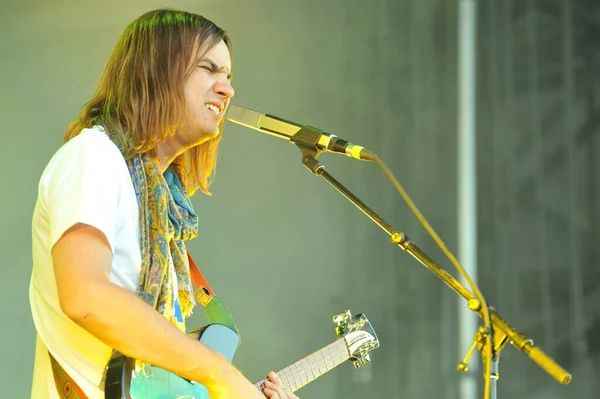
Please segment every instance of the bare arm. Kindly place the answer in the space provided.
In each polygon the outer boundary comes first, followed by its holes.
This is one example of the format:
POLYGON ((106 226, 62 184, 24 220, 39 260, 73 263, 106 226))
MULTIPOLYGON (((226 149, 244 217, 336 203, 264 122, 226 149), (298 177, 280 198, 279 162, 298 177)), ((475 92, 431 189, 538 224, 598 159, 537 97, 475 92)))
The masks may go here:
POLYGON ((212 398, 265 398, 262 394, 223 357, 200 342, 189 337, 172 325, 161 315, 135 295, 113 284, 109 278, 112 252, 104 234, 97 229, 88 225, 78 224, 65 233, 53 247, 52 254, 60 303, 63 312, 77 324, 111 347, 130 357, 136 358, 158 366, 185 378, 199 382, 206 386, 212 398))

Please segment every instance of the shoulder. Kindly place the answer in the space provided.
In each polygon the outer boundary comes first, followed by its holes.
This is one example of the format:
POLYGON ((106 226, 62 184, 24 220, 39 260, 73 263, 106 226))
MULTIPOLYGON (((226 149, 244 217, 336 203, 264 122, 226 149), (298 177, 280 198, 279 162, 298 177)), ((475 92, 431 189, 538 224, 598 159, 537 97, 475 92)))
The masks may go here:
POLYGON ((121 170, 126 170, 126 163, 118 147, 114 144, 101 127, 85 128, 77 135, 62 145, 52 157, 45 170, 43 175, 47 175, 57 171, 61 173, 67 172, 72 168, 87 169, 95 170, 101 167, 105 172, 121 170))
POLYGON ((79 134, 68 141, 55 154, 54 158, 62 158, 69 156, 84 160, 89 156, 92 160, 106 157, 110 157, 110 159, 121 159, 122 155, 120 151, 100 126, 83 129, 79 134))
POLYGON ((129 174, 125 160, 119 149, 104 132, 101 127, 85 128, 77 135, 61 146, 52 157, 44 170, 40 179, 39 190, 44 192, 50 187, 69 186, 80 180, 82 186, 88 186, 85 182, 94 183, 107 183, 111 181, 115 183, 126 178, 129 174))
POLYGON ((119 149, 100 128, 85 129, 66 143, 55 153, 42 174, 38 187, 39 219, 48 219, 49 241, 53 246, 67 230, 78 223, 90 225, 101 231, 107 238, 113 249, 118 228, 128 213, 137 208, 136 195, 131 181, 127 164, 119 149))

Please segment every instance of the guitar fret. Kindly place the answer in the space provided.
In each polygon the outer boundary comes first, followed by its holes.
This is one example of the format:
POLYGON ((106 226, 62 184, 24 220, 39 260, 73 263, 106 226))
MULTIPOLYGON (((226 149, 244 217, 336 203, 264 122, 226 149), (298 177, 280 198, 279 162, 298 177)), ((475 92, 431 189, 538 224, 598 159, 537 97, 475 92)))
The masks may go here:
POLYGON ((297 390, 299 387, 300 386, 298 382, 295 374, 291 368, 288 368, 287 371, 292 381, 289 381, 291 382, 286 384, 284 381, 285 386, 286 385, 291 385, 294 390, 297 390))
POLYGON ((330 369, 328 368, 330 367, 328 363, 330 355, 331 355, 331 350, 329 346, 322 350, 323 352, 324 361, 326 369, 330 369))
POLYGON ((288 385, 287 382, 289 380, 289 376, 287 371, 284 369, 285 370, 281 370, 278 374, 280 378, 280 379, 286 386, 288 385))
POLYGON ((279 375, 280 379, 284 385, 293 389, 293 382, 292 384, 293 374, 286 368, 282 369, 276 373, 279 375))
MULTIPOLYGON (((292 372, 292 376, 293 376, 295 390, 299 389, 302 385, 300 381, 298 381, 297 374, 297 372, 293 372, 292 368, 291 370, 290 368, 290 372, 292 372)), ((294 363, 294 367, 297 368, 297 367, 294 363)))
POLYGON ((311 357, 310 362, 310 369, 312 374, 313 380, 317 378, 321 374, 319 366, 319 360, 317 359, 317 355, 319 351, 318 351, 311 357), (316 376, 315 374, 316 371, 316 376))
POLYGON ((337 360, 337 358, 336 354, 338 353, 337 349, 337 345, 335 346, 330 347, 330 359, 332 363, 332 367, 334 367, 337 360))
POLYGON ((324 350, 325 362, 326 368, 329 369, 333 368, 333 363, 331 360, 331 346, 329 346, 324 350))
POLYGON ((300 386, 305 386, 304 379, 302 363, 302 359, 299 360, 299 361, 295 363, 296 372, 300 383, 300 386))
POLYGON ((307 384, 308 382, 308 380, 306 372, 306 364, 305 366, 306 361, 305 359, 301 359, 298 363, 298 365, 300 369, 300 373, 301 381, 303 386, 307 384))
POLYGON ((326 370, 327 371, 325 367, 325 370, 322 370, 321 366, 323 355, 322 353, 323 349, 319 349, 321 350, 318 350, 318 354, 319 354, 321 359, 319 359, 315 358, 316 366, 319 374, 323 374, 326 370))

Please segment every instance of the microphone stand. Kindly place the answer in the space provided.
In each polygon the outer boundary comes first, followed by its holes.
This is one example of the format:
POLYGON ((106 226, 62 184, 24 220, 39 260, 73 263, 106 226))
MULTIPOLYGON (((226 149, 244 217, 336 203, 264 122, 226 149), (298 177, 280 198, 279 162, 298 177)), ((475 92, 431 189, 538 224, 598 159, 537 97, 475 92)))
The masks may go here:
MULTIPOLYGON (((316 159, 321 151, 308 139, 290 140, 302 151, 302 162, 305 167, 314 174, 323 178, 359 209, 390 236, 392 243, 407 252, 432 272, 455 292, 466 300, 469 308, 483 318, 482 304, 475 296, 450 274, 439 266, 410 240, 405 234, 395 229, 372 210, 357 197, 326 171, 326 167, 316 159)), ((490 385, 492 398, 497 399, 498 364, 500 352, 508 342, 527 355, 542 368, 561 384, 568 384, 572 379, 571 375, 540 349, 534 345, 533 340, 527 337, 512 326, 497 313, 494 308, 489 307, 489 315, 492 328, 489 332, 482 325, 474 335, 474 342, 468 353, 458 367, 458 371, 467 371, 467 363, 475 348, 479 348, 483 360, 487 361, 483 355, 486 343, 486 335, 491 334, 492 341, 491 378, 490 385)))

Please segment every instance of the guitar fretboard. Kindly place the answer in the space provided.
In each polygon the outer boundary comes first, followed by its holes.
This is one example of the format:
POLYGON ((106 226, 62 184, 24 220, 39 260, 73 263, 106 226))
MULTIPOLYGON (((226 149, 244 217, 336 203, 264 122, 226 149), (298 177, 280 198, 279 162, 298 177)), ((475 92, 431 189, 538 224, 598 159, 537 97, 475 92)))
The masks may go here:
MULTIPOLYGON (((293 392, 313 381, 317 378, 349 359, 350 355, 344 338, 340 338, 330 344, 316 351, 276 372, 285 387, 293 392)), ((265 386, 266 378, 253 384, 262 392, 265 386)))

